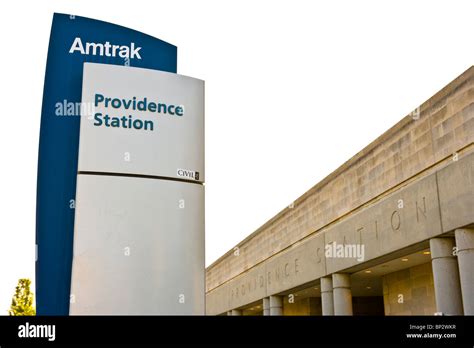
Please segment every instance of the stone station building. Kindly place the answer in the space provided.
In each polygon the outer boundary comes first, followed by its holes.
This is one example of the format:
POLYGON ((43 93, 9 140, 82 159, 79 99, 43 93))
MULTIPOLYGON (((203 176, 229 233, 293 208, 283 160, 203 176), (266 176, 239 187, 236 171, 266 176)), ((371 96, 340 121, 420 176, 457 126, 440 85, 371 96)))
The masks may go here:
POLYGON ((206 269, 206 314, 211 315, 435 315, 474 315, 474 67, 471 67, 439 92, 279 213, 206 269))

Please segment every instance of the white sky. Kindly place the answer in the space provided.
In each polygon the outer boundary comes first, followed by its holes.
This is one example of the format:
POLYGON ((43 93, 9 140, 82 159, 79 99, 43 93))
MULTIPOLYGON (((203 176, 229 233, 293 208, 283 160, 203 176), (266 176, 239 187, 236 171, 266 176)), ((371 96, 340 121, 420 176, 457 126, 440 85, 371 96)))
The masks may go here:
POLYGON ((18 277, 34 278, 35 207, 38 142, 44 74, 52 14, 56 11, 104 20, 148 33, 178 46, 178 73, 206 80, 206 261, 208 265, 240 241, 473 64, 474 59, 472 1, 278 1, 274 0, 158 1, 57 1, 2 1, 0 7, 0 31, 2 48, 0 52, 1 106, 0 146, 2 161, 0 167, 0 314, 6 314, 18 277))

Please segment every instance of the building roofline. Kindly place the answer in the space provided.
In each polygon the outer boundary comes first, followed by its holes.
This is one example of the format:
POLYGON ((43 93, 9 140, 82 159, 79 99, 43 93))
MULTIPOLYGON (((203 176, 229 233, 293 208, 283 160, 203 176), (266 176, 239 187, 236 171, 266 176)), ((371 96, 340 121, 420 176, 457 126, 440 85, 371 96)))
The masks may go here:
MULTIPOLYGON (((298 205, 310 196, 322 188, 358 161, 362 159, 372 151, 380 144, 391 137, 395 133, 399 130, 402 129, 412 121, 412 117, 409 113, 393 126, 386 131, 340 166, 296 199, 293 204, 298 205)), ((452 81, 420 105, 420 113, 439 102, 450 95, 474 74, 474 65, 473 65, 452 81)), ((251 240, 261 232, 267 228, 273 223, 284 216, 290 209, 288 206, 279 212, 232 248, 217 259, 205 269, 206 271, 211 269, 235 251, 233 250, 239 247, 251 240)))

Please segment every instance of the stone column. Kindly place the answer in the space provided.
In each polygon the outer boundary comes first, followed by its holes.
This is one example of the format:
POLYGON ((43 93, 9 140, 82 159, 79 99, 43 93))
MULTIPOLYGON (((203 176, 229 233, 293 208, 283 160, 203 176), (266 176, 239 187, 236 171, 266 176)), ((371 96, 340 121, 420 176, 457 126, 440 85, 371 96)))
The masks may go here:
POLYGON ((265 316, 269 316, 270 314, 270 301, 269 297, 264 297, 263 300, 263 315, 265 316))
POLYGON ((332 275, 333 288, 334 308, 334 315, 353 315, 352 302, 352 297, 350 281, 350 274, 336 273, 332 275))
POLYGON ((441 312, 446 315, 463 315, 461 291, 458 264, 456 258, 453 254, 453 249, 455 245, 454 238, 431 238, 430 245, 434 283, 437 312, 441 312))
POLYGON ((457 229, 455 232, 455 236, 457 251, 457 257, 459 269, 462 298, 463 306, 465 315, 474 315, 474 229, 457 229))
POLYGON ((232 311, 230 310, 231 311, 227 311, 227 316, 231 316, 232 315, 232 311))
POLYGON ((230 315, 235 316, 241 316, 242 314, 242 310, 234 309, 230 312, 233 313, 230 315))
POLYGON ((283 300, 282 296, 277 295, 273 295, 269 297, 270 311, 270 315, 283 315, 283 300))
POLYGON ((333 277, 329 276, 328 277, 324 277, 320 279, 321 284, 320 285, 321 292, 322 314, 323 316, 334 315, 334 310, 333 287, 333 283, 332 278, 333 277))

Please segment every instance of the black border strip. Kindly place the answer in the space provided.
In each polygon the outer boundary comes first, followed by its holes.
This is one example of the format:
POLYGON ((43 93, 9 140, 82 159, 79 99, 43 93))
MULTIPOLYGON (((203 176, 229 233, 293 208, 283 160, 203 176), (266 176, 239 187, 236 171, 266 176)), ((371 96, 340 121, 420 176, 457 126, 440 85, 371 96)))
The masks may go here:
POLYGON ((102 172, 82 171, 78 171, 77 175, 89 175, 102 176, 125 177, 139 178, 150 179, 154 179, 179 182, 203 185, 203 182, 193 180, 177 178, 149 175, 140 174, 122 173, 102 172))
POLYGON ((372 316, 153 316, 119 316, 51 316, 30 317, 26 316, 0 316, 0 344, 2 348, 7 348, 21 344, 35 347, 47 345, 52 346, 75 344, 82 348, 85 344, 108 345, 126 345, 132 347, 154 344, 185 344, 193 347, 201 344, 207 347, 216 343, 219 347, 231 344, 239 348, 248 345, 265 345, 295 347, 308 343, 310 347, 327 346, 327 344, 346 347, 365 347, 374 344, 378 347, 396 346, 409 347, 472 347, 474 340, 474 316, 388 316, 382 317, 372 316), (55 341, 49 341, 47 337, 19 337, 20 326, 27 323, 30 329, 32 325, 55 325, 55 341))

